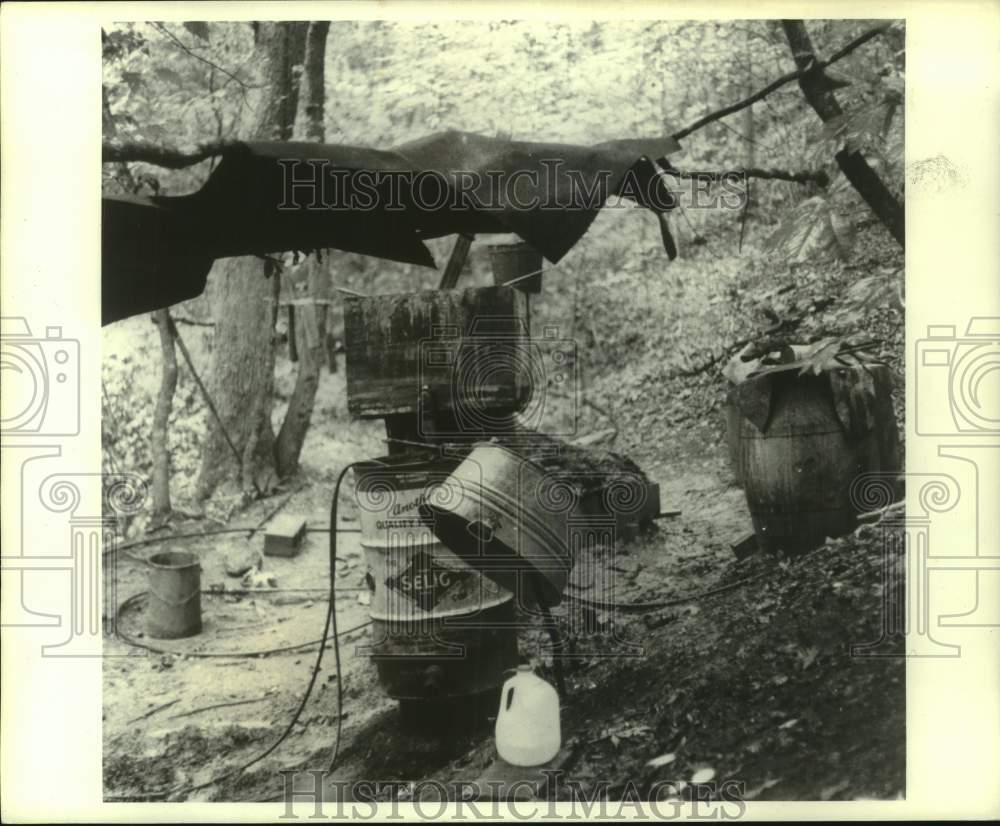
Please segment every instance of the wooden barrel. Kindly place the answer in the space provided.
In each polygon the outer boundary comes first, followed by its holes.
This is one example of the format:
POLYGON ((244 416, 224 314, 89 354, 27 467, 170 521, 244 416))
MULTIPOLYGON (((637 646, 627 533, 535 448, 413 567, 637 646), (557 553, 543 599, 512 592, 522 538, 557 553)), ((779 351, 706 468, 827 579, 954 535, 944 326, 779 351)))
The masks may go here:
POLYGON ((400 414, 426 413, 428 409, 454 412, 463 424, 477 430, 495 416, 520 411, 529 400, 537 368, 529 340, 527 296, 513 288, 490 287, 349 298, 344 303, 348 409, 355 418, 378 418, 400 414))
POLYGON ((740 446, 742 425, 742 417, 734 398, 732 390, 727 393, 723 408, 724 421, 728 459, 736 486, 742 486, 743 480, 740 464, 741 460, 741 450, 740 446))
MULTIPOLYGON (((874 409, 878 417, 875 425, 862 434, 850 433, 836 413, 829 377, 785 372, 747 380, 770 383, 770 413, 763 431, 743 416, 740 421, 737 462, 758 542, 762 549, 799 553, 820 546, 827 537, 836 537, 849 532, 856 526, 856 513, 849 494, 852 481, 861 473, 894 470, 895 422, 886 423, 886 395, 880 390, 874 409)), ((887 381, 885 372, 879 382, 887 381)))

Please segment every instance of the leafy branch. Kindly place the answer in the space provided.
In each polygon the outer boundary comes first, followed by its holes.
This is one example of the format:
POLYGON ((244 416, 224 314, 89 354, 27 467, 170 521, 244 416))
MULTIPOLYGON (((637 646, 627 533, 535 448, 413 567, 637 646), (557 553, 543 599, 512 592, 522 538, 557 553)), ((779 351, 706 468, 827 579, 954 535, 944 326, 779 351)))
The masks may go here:
POLYGON ((239 85, 244 96, 248 87, 246 83, 234 74, 210 60, 199 54, 185 44, 175 35, 171 32, 161 23, 153 22, 152 27, 166 36, 182 50, 197 60, 214 69, 222 73, 239 85))

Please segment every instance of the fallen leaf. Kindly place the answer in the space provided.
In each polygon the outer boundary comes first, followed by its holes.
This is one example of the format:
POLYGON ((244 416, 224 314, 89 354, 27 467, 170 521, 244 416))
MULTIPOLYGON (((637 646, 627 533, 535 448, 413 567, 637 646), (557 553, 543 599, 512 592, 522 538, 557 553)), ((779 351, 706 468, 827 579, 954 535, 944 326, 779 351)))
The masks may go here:
POLYGON ((794 726, 799 722, 798 718, 792 718, 779 726, 779 729, 789 729, 794 726))
POLYGON ((803 671, 809 668, 815 660, 819 653, 819 650, 815 647, 811 647, 802 651, 798 652, 801 662, 803 671))
POLYGON ((690 782, 693 784, 701 784, 710 782, 716 775, 715 769, 708 767, 697 770, 692 776, 690 782))
POLYGON ((659 768, 674 762, 677 756, 673 753, 666 753, 648 761, 646 765, 651 768, 659 768))

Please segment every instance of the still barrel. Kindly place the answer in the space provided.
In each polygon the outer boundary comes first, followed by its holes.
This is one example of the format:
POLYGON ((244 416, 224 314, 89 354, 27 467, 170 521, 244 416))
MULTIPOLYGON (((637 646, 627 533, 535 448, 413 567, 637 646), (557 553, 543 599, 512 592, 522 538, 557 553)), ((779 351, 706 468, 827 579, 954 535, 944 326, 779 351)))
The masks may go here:
POLYGON ((536 294, 541 292, 543 260, 542 255, 529 244, 522 243, 490 245, 489 250, 495 285, 503 285, 516 280, 512 286, 525 293, 536 294))
POLYGON ((370 652, 387 695, 400 700, 431 700, 467 696, 497 689, 505 671, 518 663, 512 594, 474 570, 435 537, 419 513, 420 504, 431 497, 459 462, 455 459, 443 460, 403 454, 377 459, 355 467, 356 495, 371 592, 370 614, 373 621, 373 641, 370 652))
POLYGON ((897 439, 889 392, 890 380, 887 368, 880 366, 839 368, 838 376, 849 375, 847 371, 864 370, 876 379, 870 413, 875 421, 865 425, 859 412, 855 422, 846 422, 845 406, 836 399, 829 374, 800 374, 796 371, 774 373, 748 379, 741 387, 744 396, 757 389, 768 410, 756 425, 745 415, 740 420, 737 462, 758 542, 763 549, 797 553, 820 546, 826 538, 844 535, 857 525, 857 512, 850 495, 851 483, 860 473, 897 470, 897 439))
POLYGON ((181 551, 169 550, 154 554, 148 558, 148 601, 146 613, 146 632, 150 637, 164 639, 177 639, 196 635, 202 631, 200 596, 200 563, 195 555, 181 551))
POLYGON ((527 296, 515 289, 497 286, 459 290, 433 290, 414 293, 346 298, 344 305, 348 408, 354 418, 379 418, 403 414, 421 414, 430 411, 452 411, 461 428, 478 429, 488 425, 493 416, 519 412, 529 400, 539 372, 529 341, 527 296))
POLYGON ((539 464, 501 445, 492 442, 477 444, 432 497, 422 505, 422 511, 443 543, 488 577, 531 601, 546 605, 559 604, 572 564, 569 543, 569 515, 579 507, 579 492, 564 478, 549 472, 539 464))

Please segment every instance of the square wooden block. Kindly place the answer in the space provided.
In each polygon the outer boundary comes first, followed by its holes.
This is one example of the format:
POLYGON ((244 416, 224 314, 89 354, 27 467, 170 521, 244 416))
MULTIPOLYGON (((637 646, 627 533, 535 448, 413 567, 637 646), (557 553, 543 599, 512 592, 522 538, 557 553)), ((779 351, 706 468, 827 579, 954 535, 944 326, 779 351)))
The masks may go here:
POLYGON ((279 515, 269 523, 266 529, 264 543, 264 554, 270 556, 292 557, 299 553, 306 530, 306 522, 302 517, 293 515, 279 515))

